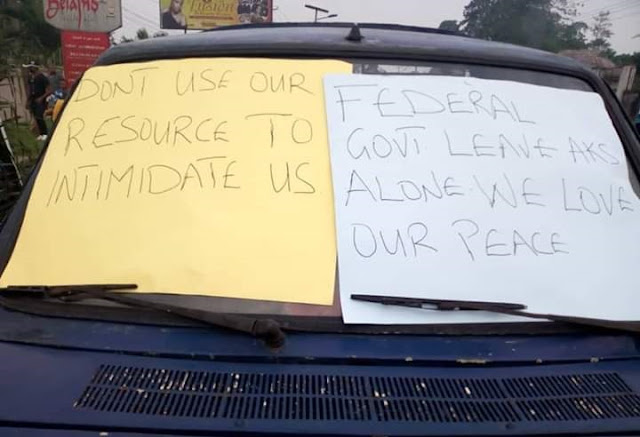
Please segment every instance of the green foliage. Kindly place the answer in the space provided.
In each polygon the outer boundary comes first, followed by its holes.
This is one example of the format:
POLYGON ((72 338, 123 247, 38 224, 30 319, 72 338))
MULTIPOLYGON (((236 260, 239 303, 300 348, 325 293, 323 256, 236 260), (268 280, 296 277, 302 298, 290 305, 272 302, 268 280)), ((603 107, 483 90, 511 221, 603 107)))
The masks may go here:
POLYGON ((455 32, 459 31, 460 23, 455 20, 445 20, 440 23, 440 24, 438 28, 442 30, 451 31, 455 32))
POLYGON ((33 133, 31 132, 28 123, 5 122, 4 125, 7 135, 16 155, 24 154, 36 154, 40 151, 40 146, 33 133))
POLYGON ((558 26, 557 45, 557 49, 554 51, 584 49, 587 44, 585 35, 588 29, 587 24, 580 21, 568 23, 558 26))
POLYGON ((136 35, 137 39, 140 40, 148 39, 149 37, 148 30, 147 32, 146 28, 141 28, 137 30, 136 35))
POLYGON ((31 170, 37 159, 43 146, 43 142, 38 142, 35 135, 31 131, 28 124, 24 123, 6 122, 4 126, 15 157, 17 166, 24 180, 31 170))
MULTIPOLYGON (((135 40, 126 36, 121 36, 120 43, 127 43, 132 42, 136 40, 144 40, 150 38, 149 34, 146 28, 141 28, 137 30, 135 40)), ((169 35, 165 31, 160 31, 153 34, 153 38, 161 37, 169 35)))
POLYGON ((640 52, 635 52, 631 54, 621 54, 613 56, 612 59, 616 64, 620 66, 629 65, 635 65, 637 69, 637 74, 640 74, 640 52))
POLYGON ((640 92, 640 52, 635 52, 631 54, 622 54, 616 55, 611 58, 618 66, 632 65, 636 65, 636 74, 633 89, 636 92, 640 92))
POLYGON ((44 19, 44 14, 41 0, 15 0, 0 8, 0 45, 2 49, 0 53, 0 68, 7 67, 12 64, 19 64, 33 60, 41 64, 45 64, 58 57, 60 52, 60 31, 49 25, 44 19))
POLYGON ((567 49, 579 49, 587 47, 585 33, 589 27, 584 23, 573 21, 576 11, 569 0, 471 0, 464 10, 464 19, 461 24, 462 30, 471 36, 496 41, 506 42, 556 52, 567 49))
POLYGON ((593 39, 588 43, 589 47, 600 52, 605 52, 611 49, 609 39, 613 34, 611 27, 610 12, 608 11, 600 11, 594 18, 594 22, 590 28, 593 39))

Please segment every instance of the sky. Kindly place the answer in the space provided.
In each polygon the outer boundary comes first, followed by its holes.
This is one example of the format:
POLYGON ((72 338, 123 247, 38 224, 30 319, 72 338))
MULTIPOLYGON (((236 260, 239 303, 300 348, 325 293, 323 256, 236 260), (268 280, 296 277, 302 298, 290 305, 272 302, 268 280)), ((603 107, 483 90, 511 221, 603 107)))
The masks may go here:
MULTIPOLYGON (((411 25, 438 27, 441 21, 450 19, 462 20, 464 7, 470 0, 294 0, 274 0, 274 22, 299 21, 313 21, 313 11, 305 8, 304 4, 309 3, 327 10, 332 14, 339 14, 330 21, 397 23, 411 25)), ((578 19, 591 24, 593 16, 601 10, 610 10, 613 35, 610 40, 613 49, 620 53, 640 52, 640 37, 632 38, 640 33, 640 0, 576 0, 582 5, 578 7, 578 19)), ((144 27, 152 34, 160 30, 158 0, 122 0, 123 10, 123 27, 115 33, 116 41, 123 35, 133 37, 139 28, 144 27)), ((168 33, 181 33, 181 31, 171 31, 168 33)))

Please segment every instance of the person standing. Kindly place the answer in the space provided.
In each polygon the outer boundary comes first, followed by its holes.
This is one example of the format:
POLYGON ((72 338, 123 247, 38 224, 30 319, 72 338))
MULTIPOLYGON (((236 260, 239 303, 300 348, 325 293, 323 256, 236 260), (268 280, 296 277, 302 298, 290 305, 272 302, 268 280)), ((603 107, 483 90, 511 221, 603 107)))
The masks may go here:
POLYGON ((50 88, 52 93, 56 93, 62 89, 62 80, 60 72, 57 69, 55 65, 50 65, 48 71, 48 77, 50 84, 50 88))
POLYGON ((27 107, 32 114, 37 125, 39 135, 36 139, 43 141, 47 139, 48 129, 44 117, 46 106, 45 100, 50 90, 50 83, 48 78, 39 69, 35 62, 31 62, 22 66, 28 69, 28 94, 27 107))

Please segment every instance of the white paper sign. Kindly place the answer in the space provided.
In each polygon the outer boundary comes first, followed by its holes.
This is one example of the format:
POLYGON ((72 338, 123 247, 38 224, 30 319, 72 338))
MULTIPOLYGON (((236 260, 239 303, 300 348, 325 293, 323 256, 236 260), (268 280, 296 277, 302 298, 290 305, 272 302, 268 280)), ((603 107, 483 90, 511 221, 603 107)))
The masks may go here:
POLYGON ((629 173, 622 145, 597 93, 549 88, 515 82, 438 76, 327 75, 325 81, 337 226, 340 293, 345 323, 452 323, 513 321, 519 318, 472 311, 440 312, 386 306, 350 300, 351 293, 510 302, 526 304, 529 311, 621 320, 640 320, 640 202, 629 181, 629 173))

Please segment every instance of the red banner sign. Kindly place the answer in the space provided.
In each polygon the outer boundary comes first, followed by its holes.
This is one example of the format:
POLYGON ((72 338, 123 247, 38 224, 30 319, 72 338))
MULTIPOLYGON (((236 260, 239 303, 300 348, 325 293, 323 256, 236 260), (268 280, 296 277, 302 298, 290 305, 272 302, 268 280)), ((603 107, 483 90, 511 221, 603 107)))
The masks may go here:
POLYGON ((105 33, 62 31, 62 51, 64 72, 67 85, 70 86, 82 75, 84 71, 91 67, 100 54, 110 47, 109 35, 105 33))
POLYGON ((50 24, 55 27, 62 30, 69 30, 99 32, 110 32, 122 26, 122 17, 121 0, 42 0, 43 2, 45 20, 50 24))

